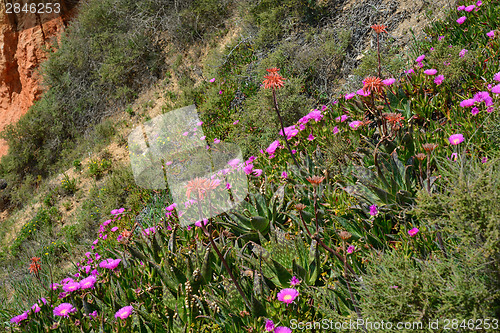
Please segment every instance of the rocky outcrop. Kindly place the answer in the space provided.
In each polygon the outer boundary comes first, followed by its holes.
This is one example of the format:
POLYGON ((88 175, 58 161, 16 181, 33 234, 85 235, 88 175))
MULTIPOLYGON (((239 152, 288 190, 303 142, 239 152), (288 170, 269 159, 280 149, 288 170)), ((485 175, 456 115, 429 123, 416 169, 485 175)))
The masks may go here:
MULTIPOLYGON (((46 57, 44 50, 52 38, 57 38, 64 29, 73 10, 75 1, 53 1, 62 4, 60 13, 45 14, 23 12, 7 14, 4 0, 0 2, 0 132, 6 125, 16 122, 26 112, 36 99, 40 97, 41 91, 40 81, 37 71, 39 65, 46 57)), ((0 139, 0 156, 6 155, 8 148, 5 141, 0 139)), ((33 1, 23 0, 22 3, 33 3, 33 1)))

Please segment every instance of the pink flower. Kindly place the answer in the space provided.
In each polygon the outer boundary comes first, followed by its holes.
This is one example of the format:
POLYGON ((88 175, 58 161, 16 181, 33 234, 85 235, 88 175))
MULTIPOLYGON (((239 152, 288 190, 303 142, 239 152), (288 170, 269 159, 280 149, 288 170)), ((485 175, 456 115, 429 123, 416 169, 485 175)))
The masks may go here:
POLYGON ((458 7, 457 6, 457 11, 463 11, 465 8, 465 6, 463 5, 458 7))
POLYGON ((301 283, 301 281, 295 276, 293 276, 290 282, 291 287, 292 286, 295 286, 301 283))
POLYGON ((490 32, 486 33, 487 36, 491 38, 494 38, 495 36, 495 30, 491 30, 490 32))
MULTIPOLYGON (((195 222, 195 226, 199 227, 203 226, 201 224, 201 220, 200 222, 199 220, 195 222)), ((203 219, 203 225, 206 226, 208 222, 208 219, 203 219)))
POLYGON ((282 326, 280 326, 275 328, 274 333, 292 333, 292 330, 290 328, 282 326))
POLYGON ((479 113, 479 109, 477 107, 473 107, 471 111, 472 115, 477 115, 479 113))
POLYGON ((210 80, 211 83, 215 82, 215 78, 213 78, 211 79, 210 80))
POLYGON ((457 23, 461 25, 462 24, 464 23, 467 18, 466 16, 463 16, 456 20, 457 23))
POLYGON ((437 71, 436 69, 426 69, 428 70, 424 70, 424 74, 429 75, 434 75, 438 72, 437 71))
POLYGON ((201 138, 200 136, 200 140, 205 140, 206 138, 206 136, 202 136, 201 138))
POLYGON ((451 135, 448 140, 451 145, 457 145, 463 142, 464 140, 464 138, 462 134, 453 134, 455 135, 451 135))
POLYGON ((233 122, 233 125, 235 125, 239 123, 239 120, 235 120, 237 121, 233 122))
POLYGON ((70 313, 72 313, 76 312, 76 309, 72 304, 68 303, 61 303, 60 305, 55 308, 54 308, 53 312, 54 316, 57 316, 68 317, 70 313))
POLYGON ((353 245, 350 245, 347 249, 347 253, 350 254, 352 254, 354 252, 355 248, 353 245))
POLYGON ((473 9, 474 11, 475 5, 470 5, 464 8, 466 9, 463 9, 467 12, 471 12, 473 9))
POLYGON ((395 83, 396 79, 395 81, 395 78, 390 78, 386 79, 382 81, 383 85, 388 86, 389 86, 395 83))
POLYGON ((323 116, 319 110, 316 109, 312 111, 307 115, 305 116, 308 117, 310 119, 314 119, 316 122, 320 121, 323 117, 323 116))
POLYGON ((356 94, 355 92, 351 92, 351 93, 345 95, 345 100, 348 100, 353 98, 353 96, 354 98, 356 94))
POLYGON ((313 141, 315 138, 311 133, 308 137, 309 142, 310 141, 313 141))
POLYGON ((121 261, 121 259, 113 259, 109 258, 101 262, 99 265, 102 268, 107 268, 112 270, 114 269, 118 266, 121 261))
POLYGON ((81 280, 80 283, 81 289, 89 289, 94 288, 94 284, 96 283, 96 279, 95 277, 91 275, 86 278, 81 280))
POLYGON ((286 171, 283 171, 281 175, 282 178, 287 179, 288 177, 288 175, 286 171))
POLYGON ((416 235, 419 231, 419 229, 417 228, 413 228, 409 230, 408 229, 408 234, 412 237, 416 235))
POLYGON ((113 232, 117 231, 118 229, 118 227, 114 227, 110 230, 113 232))
POLYGON ((260 177, 263 171, 262 169, 254 169, 253 172, 254 175, 258 177, 260 177))
POLYGON ((265 330, 268 332, 273 332, 275 328, 274 323, 272 320, 268 319, 267 318, 265 325, 265 330))
POLYGON ((230 183, 226 183, 226 189, 231 189, 232 187, 230 183))
MULTIPOLYGON (((287 140, 289 140, 293 137, 297 135, 299 132, 300 131, 295 128, 295 125, 294 125, 284 128, 284 132, 287 138, 287 140)), ((283 130, 280 130, 279 134, 283 136, 283 130)))
POLYGON ((464 100, 460 102, 460 106, 463 107, 470 107, 474 105, 475 101, 474 99, 466 99, 468 100, 464 100))
POLYGON ((35 313, 36 313, 40 312, 41 308, 40 307, 36 302, 31 308, 34 312, 35 313))
POLYGON ((362 122, 360 121, 354 121, 350 123, 349 122, 349 126, 353 129, 355 130, 362 125, 362 122))
POLYGON ((491 92, 496 94, 500 94, 500 84, 498 84, 491 88, 491 92))
POLYGON ((248 164, 248 165, 244 167, 244 170, 245 174, 250 175, 252 172, 253 166, 254 168, 253 164, 248 164))
POLYGON ((220 95, 224 93, 223 92, 221 89, 219 92, 220 95))
POLYGON ((116 319, 121 318, 119 319, 124 319, 128 318, 131 314, 133 310, 133 307, 131 306, 125 306, 116 312, 115 317, 116 319))
POLYGON ((476 2, 476 6, 478 7, 482 5, 482 1, 480 0, 479 0, 476 2))
POLYGON ((172 204, 167 207, 166 206, 166 210, 171 212, 172 211, 173 211, 176 206, 177 208, 177 204, 175 203, 172 204))
POLYGON ((339 122, 343 122, 349 118, 349 116, 344 114, 343 115, 335 118, 336 121, 339 122))
POLYGON ((203 121, 199 121, 198 123, 197 121, 197 126, 201 126, 203 123, 203 121))
POLYGON ((500 81, 500 72, 496 73, 493 77, 493 80, 498 81, 500 81))
POLYGON ((274 154, 279 145, 279 141, 277 140, 276 140, 270 144, 270 145, 266 150, 266 152, 272 155, 274 154))
POLYGON ((277 294, 277 296, 278 300, 286 304, 290 304, 294 301, 297 296, 298 298, 299 293, 296 289, 292 288, 286 288, 282 290, 277 294))
POLYGON ((440 85, 441 85, 444 80, 444 75, 438 75, 434 80, 435 84, 439 86, 440 85))
POLYGON ((337 134, 339 131, 338 127, 336 125, 333 129, 333 134, 337 134))
POLYGON ((370 95, 371 94, 370 90, 366 90, 366 91, 362 89, 361 89, 356 92, 356 93, 361 96, 364 96, 365 97, 370 95))
POLYGON ((440 40, 444 39, 445 36, 439 36, 438 39, 438 41, 442 41, 440 40))
POLYGON ((421 62, 425 59, 425 55, 422 55, 418 57, 414 60, 418 63, 419 62, 421 62))
POLYGON ((463 58, 468 51, 467 49, 462 49, 459 53, 460 58, 463 58))
POLYGON ((409 68, 411 69, 405 71, 405 74, 410 74, 414 73, 414 72, 413 68, 409 68))
POLYGON ((16 316, 12 318, 11 318, 10 322, 13 323, 19 324, 22 321, 27 319, 28 317, 29 312, 27 311, 20 315, 16 316))
POLYGON ((121 208, 119 209, 115 209, 111 211, 112 216, 113 215, 117 215, 122 214, 125 210, 125 208, 121 208))
POLYGON ((421 68, 425 65, 421 62, 417 62, 417 65, 416 66, 420 68, 421 68))
POLYGON ((214 140, 215 145, 216 144, 220 143, 220 139, 216 138, 214 140))
POLYGON ((373 205, 371 206, 370 207, 370 212, 369 212, 371 216, 376 216, 378 213, 378 209, 377 205, 373 205))
POLYGON ((488 161, 488 157, 482 157, 481 159, 481 163, 483 163, 483 164, 487 162, 488 161))

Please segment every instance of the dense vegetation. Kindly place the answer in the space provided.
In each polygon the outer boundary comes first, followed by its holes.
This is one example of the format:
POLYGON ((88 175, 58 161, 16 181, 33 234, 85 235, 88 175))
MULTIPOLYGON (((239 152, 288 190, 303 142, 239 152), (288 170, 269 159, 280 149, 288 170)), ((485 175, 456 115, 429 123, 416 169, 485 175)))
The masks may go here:
MULTIPOLYGON (((32 276, 21 283, 12 276, 15 301, 1 302, 0 319, 13 330, 39 331, 194 332, 290 332, 299 328, 298 322, 359 323, 345 331, 373 330, 373 323, 423 323, 422 331, 469 330, 497 331, 500 314, 500 215, 499 121, 500 81, 500 2, 496 0, 462 3, 425 29, 427 39, 415 40, 407 53, 387 59, 392 50, 385 25, 367 26, 379 50, 366 58, 355 72, 363 76, 340 92, 330 86, 344 75, 346 55, 353 44, 353 32, 330 29, 324 20, 333 5, 327 1, 263 0, 258 3, 208 0, 177 6, 179 2, 145 1, 88 1, 43 68, 48 89, 42 98, 18 124, 5 131, 11 149, 0 170, 33 193, 48 173, 73 163, 75 172, 95 182, 81 208, 78 223, 61 227, 57 201, 80 193, 76 180, 66 175, 57 188, 46 189, 41 207, 3 252, 3 261, 21 259, 11 267, 25 266, 32 276), (195 102, 202 121, 172 141, 190 140, 201 126, 208 143, 207 151, 214 154, 224 151, 225 144, 235 143, 242 148, 245 159, 229 161, 226 171, 186 182, 184 201, 174 202, 168 190, 146 190, 136 186, 129 166, 114 166, 107 150, 83 166, 76 154, 68 161, 65 150, 85 141, 81 136, 109 112, 127 106, 140 86, 158 76, 167 84, 173 74, 178 80, 179 91, 165 91, 163 112, 195 102), (181 55, 168 65, 159 48, 166 42, 178 52, 192 42, 214 44, 201 78, 191 75, 181 55), (239 197, 231 176, 248 175, 249 191, 243 202, 229 211, 212 216, 218 202, 211 196, 239 197), (224 21, 236 12, 249 33, 217 52, 216 43, 224 21), (84 243, 85 249, 69 272, 57 273, 57 258, 84 243), (186 227, 179 223, 192 210, 199 214, 197 223, 186 227), (61 154, 48 157, 56 147, 61 154), (438 320, 439 330, 428 326, 438 320), (170 39, 159 38, 168 30, 170 39)), ((115 133, 103 122, 99 128, 108 142, 115 133)), ((165 164, 175 166, 185 162, 178 159, 165 164)), ((138 111, 126 108, 131 117, 138 111)), ((159 135, 157 141, 173 139, 159 135)))

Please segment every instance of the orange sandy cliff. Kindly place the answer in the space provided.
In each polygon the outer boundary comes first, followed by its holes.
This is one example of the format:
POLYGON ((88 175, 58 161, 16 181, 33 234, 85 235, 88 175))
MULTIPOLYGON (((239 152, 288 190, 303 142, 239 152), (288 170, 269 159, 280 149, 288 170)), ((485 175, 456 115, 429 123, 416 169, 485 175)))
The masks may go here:
MULTIPOLYGON (((69 15, 42 15, 20 13, 16 14, 7 14, 4 2, 0 0, 0 131, 4 129, 6 125, 16 122, 26 113, 35 100, 39 98, 42 92, 37 71, 40 62, 46 58, 44 48, 48 45, 51 38, 58 36, 64 29, 69 15)), ((6 154, 8 150, 7 142, 0 139, 0 157, 6 154)))

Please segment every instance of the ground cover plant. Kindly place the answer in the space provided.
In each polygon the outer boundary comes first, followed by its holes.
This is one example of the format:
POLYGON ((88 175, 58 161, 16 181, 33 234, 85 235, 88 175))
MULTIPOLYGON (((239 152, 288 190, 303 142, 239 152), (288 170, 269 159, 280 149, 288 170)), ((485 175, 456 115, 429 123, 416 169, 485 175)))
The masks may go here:
MULTIPOLYGON (((500 1, 464 2, 426 29, 428 38, 416 44, 409 54, 409 66, 397 77, 390 75, 377 54, 377 67, 354 91, 347 91, 328 102, 310 107, 286 96, 302 79, 287 75, 287 71, 272 65, 262 68, 258 83, 230 74, 223 67, 193 92, 202 112, 199 126, 206 132, 207 151, 217 151, 234 137, 248 137, 248 119, 231 107, 239 93, 256 96, 266 117, 275 117, 266 130, 273 134, 263 147, 252 148, 256 154, 228 163, 227 169, 215 178, 195 178, 185 184, 183 202, 174 202, 168 190, 138 193, 149 199, 117 203, 110 212, 96 212, 100 218, 85 256, 75 261, 73 274, 56 280, 49 261, 42 255, 25 262, 37 283, 28 287, 38 293, 29 303, 2 309, 1 318, 12 331, 108 332, 300 332, 299 324, 327 321, 328 325, 356 321, 347 331, 372 331, 374 322, 422 322, 423 331, 435 331, 429 325, 437 320, 440 329, 496 331, 500 322, 500 294, 499 207, 498 118, 500 99, 500 1), (229 177, 239 171, 249 177, 250 189, 243 203, 233 209, 186 227, 180 224, 180 217, 190 209, 215 206, 210 198, 224 192, 236 195, 229 177), (217 109, 227 111, 224 117, 218 117, 217 109), (303 110, 291 110, 302 104, 303 110)), ((43 208, 32 224, 49 223, 52 217, 50 208, 43 208)), ((240 63, 253 61, 251 46, 241 43, 240 63)), ((388 28, 380 23, 370 27, 379 45, 388 28)), ((302 15, 314 20, 322 12, 311 4, 302 15)), ((95 178, 109 168, 94 169, 91 163, 89 170, 95 178)), ((113 187, 131 180, 125 171, 113 187)), ((100 189, 95 186, 92 202, 99 200, 100 189)), ((64 185, 67 192, 76 192, 75 186, 64 185)), ((29 238, 29 228, 18 236, 29 238)))

